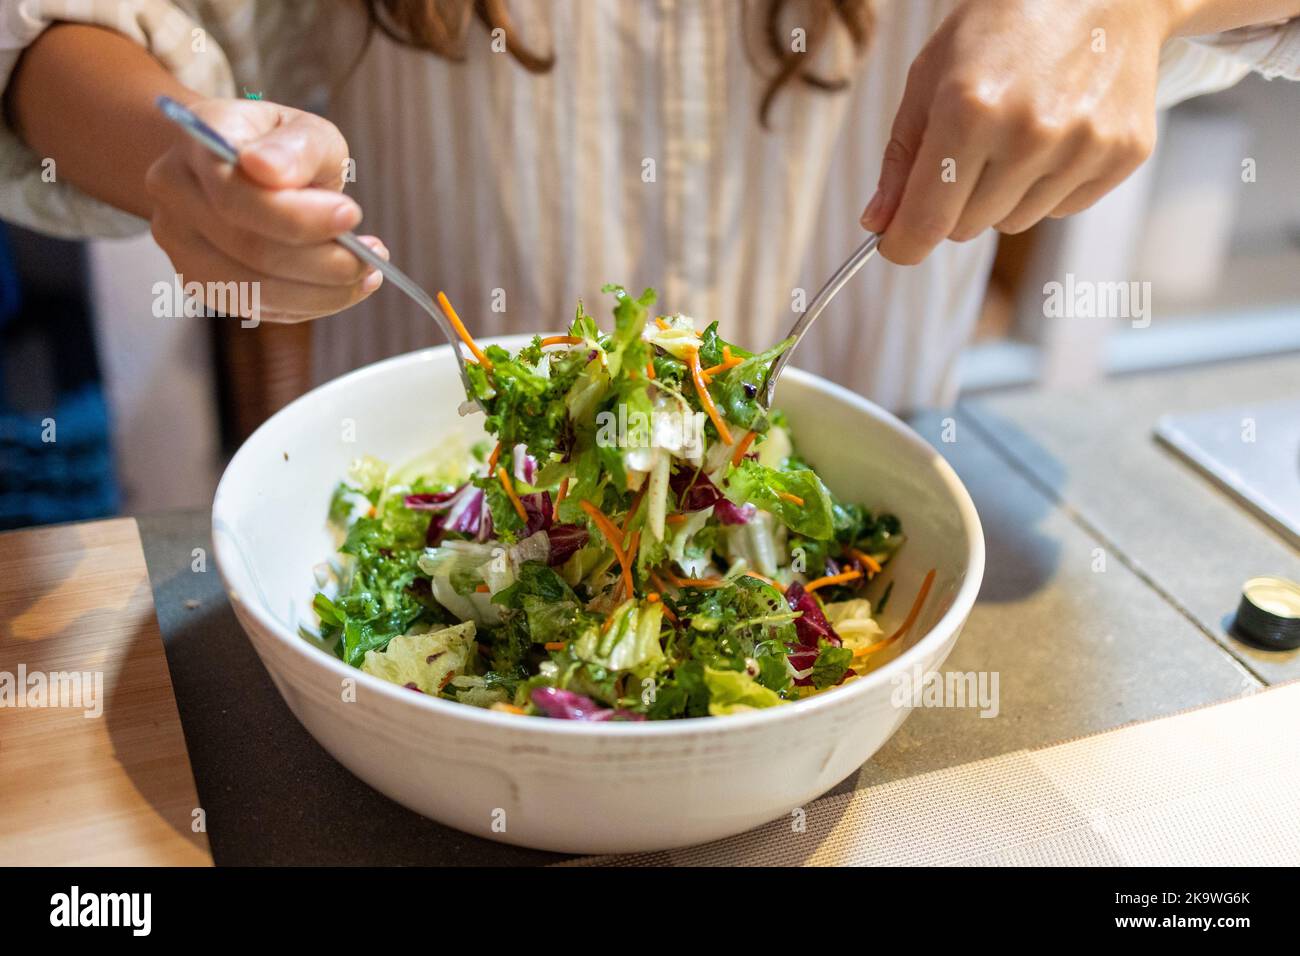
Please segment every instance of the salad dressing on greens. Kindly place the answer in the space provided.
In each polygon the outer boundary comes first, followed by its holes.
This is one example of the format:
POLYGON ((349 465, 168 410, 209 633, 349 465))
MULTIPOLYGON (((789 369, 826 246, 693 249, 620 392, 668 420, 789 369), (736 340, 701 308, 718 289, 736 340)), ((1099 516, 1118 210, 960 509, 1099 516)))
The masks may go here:
MULTIPOLYGON (((790 343, 755 354, 719 338, 715 322, 700 331, 685 315, 652 315, 653 290, 634 298, 618 286, 607 286, 615 298, 613 330, 602 331, 580 303, 568 334, 535 339, 515 355, 495 345, 483 349, 462 333, 475 359, 467 365, 472 396, 483 405, 490 440, 462 454, 394 472, 374 459, 359 460, 334 493, 328 516, 343 536, 333 578, 314 599, 322 638, 345 662, 411 690, 481 707, 552 718, 609 721, 718 716, 781 705, 834 687, 878 665, 912 624, 934 578, 931 574, 903 628, 885 636, 863 591, 904 542, 899 519, 838 500, 797 452, 784 417, 759 403, 773 361, 790 343)), ((441 294, 438 299, 458 330, 465 328, 441 294)))

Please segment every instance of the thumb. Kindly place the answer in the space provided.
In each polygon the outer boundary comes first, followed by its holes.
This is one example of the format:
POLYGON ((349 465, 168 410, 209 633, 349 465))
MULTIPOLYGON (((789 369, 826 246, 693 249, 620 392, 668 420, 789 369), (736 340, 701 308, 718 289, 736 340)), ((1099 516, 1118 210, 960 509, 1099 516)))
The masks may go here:
POLYGON ((926 118, 923 99, 915 83, 909 81, 893 125, 890 139, 884 151, 877 191, 860 217, 862 226, 871 232, 882 233, 887 229, 900 204, 906 184, 924 133, 926 118))
POLYGON ((302 188, 311 186, 341 189, 344 181, 344 165, 348 158, 348 145, 336 126, 322 118, 309 113, 282 108, 281 121, 263 135, 243 145, 240 151, 240 168, 256 183, 268 188, 302 188))

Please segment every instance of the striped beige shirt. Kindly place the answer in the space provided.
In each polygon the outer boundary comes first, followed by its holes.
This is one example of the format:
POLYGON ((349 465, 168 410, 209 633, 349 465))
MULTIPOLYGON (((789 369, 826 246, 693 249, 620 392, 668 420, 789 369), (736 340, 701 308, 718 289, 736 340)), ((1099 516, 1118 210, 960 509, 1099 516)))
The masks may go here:
MULTIPOLYGON (((363 25, 356 5, 315 0, 0 0, 0 78, 6 79, 22 49, 53 19, 100 22, 146 45, 189 86, 212 95, 260 94, 268 100, 323 108, 345 133, 357 164, 353 192, 366 212, 365 230, 382 236, 396 261, 427 289, 445 289, 476 334, 560 329, 581 296, 599 316, 604 282, 658 288, 662 308, 720 322, 730 338, 755 347, 779 339, 816 287, 861 240, 860 212, 871 194, 909 63, 956 0, 882 0, 870 54, 856 62, 842 46, 825 53, 854 77, 848 93, 829 95, 792 86, 778 99, 769 132, 758 126, 757 106, 765 81, 746 52, 756 19, 747 0, 512 0, 515 25, 531 47, 557 53, 551 73, 532 75, 493 48, 488 32, 474 25, 465 62, 454 64, 376 39, 341 87, 338 68, 354 59, 363 25)), ((956 360, 975 323, 995 243, 990 233, 968 244, 943 243, 922 266, 905 268, 877 260, 845 291, 802 346, 798 362, 895 409, 945 403, 956 395, 956 360)), ((1253 69, 1272 76, 1300 77, 1300 22, 1169 44, 1162 59, 1161 104, 1229 85, 1253 69)), ((48 231, 73 235, 125 235, 146 224, 41 176, 39 160, 5 130, 0 133, 0 216, 48 231)), ((315 326, 314 362, 317 379, 439 340, 431 321, 391 288, 315 326)))

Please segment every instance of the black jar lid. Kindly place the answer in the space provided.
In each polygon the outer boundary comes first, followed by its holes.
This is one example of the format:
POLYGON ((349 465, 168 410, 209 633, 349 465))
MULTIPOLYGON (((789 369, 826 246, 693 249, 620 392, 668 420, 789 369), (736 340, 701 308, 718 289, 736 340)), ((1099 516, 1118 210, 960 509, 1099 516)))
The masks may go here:
POLYGON ((1242 586, 1242 596, 1235 621, 1236 628, 1247 638, 1269 649, 1288 650, 1300 648, 1300 585, 1284 578, 1265 576, 1250 579, 1242 586))

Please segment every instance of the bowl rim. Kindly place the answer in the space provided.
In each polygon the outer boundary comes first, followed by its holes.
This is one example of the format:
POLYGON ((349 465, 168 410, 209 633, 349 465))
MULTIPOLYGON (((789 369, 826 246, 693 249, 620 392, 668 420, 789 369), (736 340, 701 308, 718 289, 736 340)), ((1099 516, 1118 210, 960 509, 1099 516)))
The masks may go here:
MULTIPOLYGON (((444 344, 408 352, 372 363, 320 384, 273 414, 249 436, 227 463, 214 495, 212 510, 212 541, 215 560, 228 600, 255 619, 260 628, 309 664, 358 681, 357 685, 405 707, 482 727, 529 734, 643 739, 716 734, 810 718, 828 709, 846 706, 925 658, 925 649, 939 646, 964 623, 974 605, 985 571, 985 544, 981 521, 966 488, 950 465, 936 449, 896 416, 847 388, 796 367, 785 368, 785 377, 846 404, 895 432, 906 443, 930 458, 937 475, 952 497, 969 540, 966 575, 949 609, 930 629, 892 661, 842 687, 782 706, 729 715, 654 721, 617 721, 599 722, 528 718, 414 693, 354 667, 309 642, 273 617, 262 601, 243 601, 235 592, 225 568, 237 566, 237 556, 227 550, 234 545, 218 528, 223 498, 230 494, 228 484, 243 456, 252 454, 251 447, 281 417, 327 393, 388 374, 394 366, 435 361, 450 353, 452 345, 444 344)), ((480 343, 510 348, 533 339, 530 333, 483 338, 480 343)))

